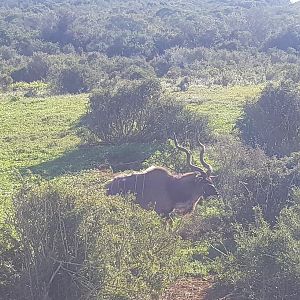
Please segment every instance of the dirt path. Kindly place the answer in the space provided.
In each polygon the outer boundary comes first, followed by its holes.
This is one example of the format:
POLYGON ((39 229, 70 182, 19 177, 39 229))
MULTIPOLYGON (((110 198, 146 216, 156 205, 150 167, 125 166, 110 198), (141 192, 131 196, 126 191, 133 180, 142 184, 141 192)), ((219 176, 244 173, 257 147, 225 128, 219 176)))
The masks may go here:
POLYGON ((185 278, 179 280, 175 283, 168 289, 160 300, 207 300, 209 292, 212 287, 212 281, 210 280, 206 280, 198 278, 185 278))

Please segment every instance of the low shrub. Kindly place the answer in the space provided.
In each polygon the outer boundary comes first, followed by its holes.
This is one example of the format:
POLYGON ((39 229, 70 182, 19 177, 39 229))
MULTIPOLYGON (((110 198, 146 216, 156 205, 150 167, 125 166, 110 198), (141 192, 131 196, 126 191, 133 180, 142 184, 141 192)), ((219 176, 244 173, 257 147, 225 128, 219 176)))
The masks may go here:
POLYGON ((16 219, 15 227, 20 243, 18 247, 21 253, 19 261, 18 270, 14 272, 15 280, 10 288, 17 299, 43 299, 47 297, 58 300, 63 299, 113 299, 117 300, 136 299, 152 299, 160 294, 170 283, 184 272, 187 259, 187 255, 181 255, 186 245, 180 237, 168 230, 155 212, 145 211, 128 198, 126 199, 116 197, 108 198, 102 194, 99 179, 98 173, 88 178, 71 177, 64 180, 49 182, 41 182, 31 187, 25 186, 15 199, 16 219))
POLYGON ((67 67, 61 70, 60 71, 56 80, 55 88, 58 93, 66 93, 75 94, 80 93, 87 92, 89 88, 86 78, 87 75, 85 70, 84 67, 80 66, 70 66, 72 67, 67 67))
POLYGON ((266 156, 260 149, 255 149, 249 148, 236 141, 231 137, 219 138, 211 153, 212 159, 217 162, 218 172, 218 176, 217 180, 218 188, 229 210, 233 213, 235 221, 245 225, 254 222, 254 215, 253 208, 259 206, 262 210, 263 215, 268 223, 274 225, 280 213, 283 208, 292 204, 291 195, 291 191, 294 186, 300 186, 299 154, 280 160, 266 156))
POLYGON ((241 136, 250 146, 259 146, 266 151, 269 156, 276 155, 281 157, 300 150, 300 137, 299 133, 300 123, 300 93, 296 84, 290 82, 286 83, 282 82, 279 86, 267 86, 257 101, 247 103, 244 109, 244 116, 236 123, 241 132, 241 136))
POLYGON ((46 79, 49 74, 50 66, 50 62, 47 56, 43 54, 34 54, 31 59, 27 64, 27 65, 19 69, 14 70, 11 74, 11 76, 14 82, 25 82, 30 83, 30 82, 46 80, 46 79))
POLYGON ((103 142, 119 144, 129 142, 148 142, 156 140, 162 141, 168 139, 175 132, 180 137, 194 137, 199 134, 206 137, 210 134, 207 119, 188 111, 183 104, 164 97, 160 83, 154 79, 143 79, 145 80, 126 81, 122 81, 111 87, 104 88, 94 93, 90 98, 90 108, 85 120, 88 126, 103 142))
POLYGON ((0 89, 4 90, 5 92, 8 89, 11 84, 12 84, 13 80, 9 75, 4 74, 2 75, 1 73, 0 80, 0 89))
POLYGON ((224 282, 232 287, 231 299, 278 299, 294 300, 299 299, 300 293, 300 271, 299 267, 300 263, 299 220, 299 205, 282 211, 277 227, 272 230, 264 220, 258 209, 256 213, 256 225, 253 225, 248 231, 238 228, 235 238, 237 248, 236 252, 227 256, 223 256, 220 273, 220 280, 224 282))

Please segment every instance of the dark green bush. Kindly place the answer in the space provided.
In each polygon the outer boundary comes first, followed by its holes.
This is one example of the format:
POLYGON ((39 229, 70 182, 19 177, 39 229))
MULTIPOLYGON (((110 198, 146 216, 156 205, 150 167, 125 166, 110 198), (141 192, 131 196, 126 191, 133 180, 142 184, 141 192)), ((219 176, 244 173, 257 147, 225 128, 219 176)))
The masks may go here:
POLYGON ((0 88, 4 90, 7 90, 10 84, 12 84, 13 80, 9 75, 4 74, 0 76, 0 88))
POLYGON ((23 252, 23 248, 16 235, 13 227, 7 224, 0 223, 0 291, 1 299, 5 300, 8 299, 14 299, 14 291, 13 287, 17 284, 20 274, 21 275, 23 252))
MULTIPOLYGON (((19 241, 17 245, 19 264, 13 264, 17 271, 9 270, 12 274, 11 286, 7 285, 5 289, 11 291, 16 299, 45 299, 47 295, 52 299, 113 299, 117 300, 142 299, 151 299, 161 293, 166 287, 171 282, 184 272, 188 256, 184 254, 185 244, 180 237, 168 230, 155 212, 145 211, 129 199, 109 198, 102 194, 100 185, 109 177, 99 178, 99 172, 81 177, 71 177, 51 183, 47 182, 41 182, 31 187, 25 186, 15 199, 16 219, 15 229, 19 241)), ((0 264, 10 261, 1 256, 0 264)), ((5 268, 0 271, 10 275, 5 268)))
POLYGON ((271 229, 265 221, 259 211, 256 212, 256 225, 253 225, 248 231, 238 228, 235 238, 237 245, 237 249, 235 253, 223 257, 222 269, 220 275, 221 279, 232 287, 231 299, 274 299, 297 300, 300 296, 300 259, 299 222, 300 217, 299 210, 299 205, 286 209, 282 211, 278 224, 275 229, 271 229))
POLYGON ((259 206, 262 210, 263 216, 270 224, 274 225, 282 209, 287 206, 292 204, 291 199, 291 191, 294 186, 300 186, 300 173, 299 166, 300 157, 296 154, 289 158, 279 160, 274 158, 270 159, 261 150, 248 148, 236 141, 231 137, 226 137, 218 142, 211 153, 213 158, 219 165, 218 176, 217 180, 219 190, 228 208, 232 213, 236 222, 246 225, 254 222, 254 215, 253 208, 259 206))
POLYGON ((237 126, 240 129, 242 138, 249 144, 253 146, 259 146, 266 151, 267 155, 274 155, 281 156, 288 155, 292 152, 300 150, 300 136, 299 132, 300 124, 300 93, 297 86, 291 83, 282 83, 278 86, 267 86, 257 101, 247 103, 244 109, 244 116, 238 121, 237 126))
POLYGON ((15 83, 16 82, 23 81, 28 83, 36 81, 41 81, 46 79, 49 74, 50 63, 48 58, 43 54, 35 54, 31 59, 26 66, 20 69, 18 69, 12 72, 11 76, 15 83))
POLYGON ((75 94, 80 93, 87 92, 89 88, 89 86, 86 79, 87 75, 84 67, 77 65, 79 66, 75 66, 67 67, 63 69, 59 72, 58 77, 56 80, 56 85, 55 89, 60 93, 68 93, 75 94))
POLYGON ((185 108, 183 104, 166 98, 163 96, 161 87, 158 81, 151 79, 143 79, 145 80, 127 81, 118 82, 115 86, 105 88, 93 94, 90 98, 90 108, 86 120, 88 126, 103 142, 114 143, 120 143, 136 141, 142 141, 165 140, 175 132, 180 136, 195 137, 195 135, 200 134, 207 137, 209 132, 207 119, 192 113, 185 108))

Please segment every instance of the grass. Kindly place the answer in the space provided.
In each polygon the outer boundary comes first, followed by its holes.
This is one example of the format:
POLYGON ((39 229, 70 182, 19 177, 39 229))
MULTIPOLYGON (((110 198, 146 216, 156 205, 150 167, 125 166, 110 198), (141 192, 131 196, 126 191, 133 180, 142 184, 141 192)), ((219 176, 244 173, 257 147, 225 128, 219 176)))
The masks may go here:
POLYGON ((243 104, 248 100, 258 96, 264 86, 260 85, 236 86, 231 87, 213 86, 209 88, 204 86, 194 86, 196 85, 190 87, 188 91, 175 94, 178 98, 187 102, 191 110, 202 113, 209 116, 213 128, 216 133, 231 133, 236 121, 241 116, 243 104))
MULTIPOLYGON (((127 162, 147 158, 153 149, 147 145, 124 145, 120 147, 82 147, 82 142, 78 135, 78 122, 85 113, 88 101, 87 95, 63 96, 56 96, 44 98, 35 98, 13 97, 8 94, 2 94, 0 100, 0 217, 9 206, 12 196, 20 185, 24 177, 29 171, 53 178, 67 173, 78 172, 82 170, 92 168, 106 160, 112 163, 127 162)), ((225 87, 215 86, 210 88, 201 86, 192 86, 187 92, 174 92, 175 95, 186 102, 192 110, 206 114, 210 117, 214 130, 219 133, 226 133, 230 132, 236 120, 241 114, 241 109, 247 98, 254 98, 260 91, 262 86, 245 86, 225 87)))
POLYGON ((16 188, 20 183, 22 179, 18 171, 59 157, 65 153, 75 148, 80 144, 80 140, 76 134, 76 125, 86 110, 87 100, 87 95, 73 96, 62 96, 32 99, 28 98, 13 98, 9 94, 5 95, 0 95, 0 180, 1 184, 0 195, 0 216, 2 210, 6 208, 7 204, 16 188))
POLYGON ((94 168, 107 160, 111 164, 116 166, 116 170, 127 167, 119 164, 147 158, 155 146, 151 147, 142 144, 132 145, 123 145, 118 147, 106 146, 85 147, 78 135, 78 124, 81 118, 85 114, 88 101, 87 95, 63 96, 58 96, 43 98, 31 98, 15 97, 8 94, 0 96, 0 214, 0 223, 3 212, 9 208, 13 194, 17 191, 22 181, 26 179, 30 172, 51 178, 69 173, 73 173, 88 169, 94 168))
POLYGON ((45 99, 20 99, 20 101, 12 102, 4 98, 0 103, 0 124, 1 130, 0 137, 7 156, 6 156, 5 168, 18 167, 23 167, 36 164, 59 155, 79 144, 80 140, 74 133, 74 127, 79 119, 85 111, 87 100, 85 96, 63 96, 58 97, 52 97, 45 99))

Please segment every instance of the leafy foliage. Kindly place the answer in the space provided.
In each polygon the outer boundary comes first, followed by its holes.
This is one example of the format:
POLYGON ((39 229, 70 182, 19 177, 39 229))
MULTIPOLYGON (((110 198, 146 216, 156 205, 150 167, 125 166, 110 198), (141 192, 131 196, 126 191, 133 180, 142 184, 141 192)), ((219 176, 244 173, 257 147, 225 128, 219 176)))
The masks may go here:
POLYGON ((73 94, 78 93, 82 93, 87 92, 88 88, 88 87, 85 81, 85 74, 83 70, 81 69, 69 68, 71 69, 65 69, 61 70, 58 76, 57 83, 58 92, 63 93, 69 93, 73 94))
POLYGON ((247 231, 238 228, 235 240, 237 244, 237 250, 235 253, 223 258, 225 262, 222 269, 221 274, 222 279, 231 284, 233 288, 233 298, 238 299, 298 299, 299 295, 299 284, 300 274, 299 266, 300 262, 299 241, 299 235, 296 230, 299 229, 299 222, 295 221, 299 217, 299 207, 295 206, 291 208, 283 210, 277 226, 273 231, 264 220, 258 210, 256 214, 256 224, 247 231))
POLYGON ((158 81, 150 79, 145 80, 120 82, 113 87, 107 88, 94 93, 90 98, 90 109, 86 121, 89 127, 103 142, 118 143, 122 143, 132 141, 143 141, 164 140, 173 135, 174 132, 180 135, 184 134, 190 136, 194 135, 200 132, 207 137, 208 129, 207 120, 196 115, 186 110, 182 104, 168 100, 163 98, 161 87, 158 81))
POLYGON ((241 224, 247 225, 254 222, 254 213, 253 208, 257 206, 261 208, 264 219, 266 219, 268 223, 273 225, 277 222, 280 212, 283 208, 292 204, 291 195, 291 191, 294 186, 299 186, 300 182, 299 171, 299 155, 297 154, 285 159, 279 160, 275 158, 270 159, 259 149, 250 149, 235 141, 228 136, 226 139, 221 139, 215 146, 212 156, 214 160, 218 161, 220 167, 218 177, 220 191, 226 204, 234 216, 234 220, 241 224))
MULTIPOLYGON (((143 68, 149 69, 153 66, 158 76, 165 76, 169 78, 189 76, 203 83, 227 85, 231 84, 260 83, 271 80, 283 79, 287 70, 299 69, 299 37, 297 26, 299 11, 296 6, 290 9, 288 0, 276 1, 218 1, 184 2, 177 0, 166 4, 156 0, 149 4, 131 0, 124 1, 120 12, 120 2, 98 0, 89 5, 90 2, 68 0, 63 3, 53 0, 49 1, 45 4, 39 1, 33 2, 28 0, 20 2, 11 0, 0 6, 0 64, 6 74, 16 81, 27 81, 48 80, 53 77, 58 78, 58 73, 53 71, 49 61, 60 56, 62 70, 69 54, 83 63, 85 55, 101 55, 112 61, 122 59, 129 62, 134 58, 144 60, 143 68), (239 13, 235 13, 238 7, 239 13)), ((97 81, 105 71, 105 62, 97 66, 97 71, 92 73, 93 80, 97 81)), ((142 70, 125 75, 129 77, 144 76, 142 70)), ((92 64, 87 69, 77 68, 83 78, 92 64)), ((93 86, 88 85, 89 90, 93 86)))
MULTIPOLYGON (((108 199, 100 192, 91 193, 87 197, 86 188, 99 184, 99 180, 90 176, 78 182, 78 178, 69 178, 51 183, 41 182, 31 187, 25 186, 15 198, 16 220, 15 226, 20 243, 17 247, 20 257, 19 263, 13 262, 12 266, 17 269, 18 278, 13 282, 15 288, 10 290, 17 298, 21 296, 25 299, 49 297, 57 299, 78 299, 82 297, 88 297, 92 299, 149 299, 153 296, 160 294, 167 284, 183 273, 188 257, 180 254, 185 244, 180 238, 171 232, 165 230, 164 224, 154 212, 146 212, 128 199, 112 198, 108 199)), ((1 256, 1 263, 8 263, 7 256, 1 256)), ((13 247, 9 254, 14 258, 13 247)))
POLYGON ((238 121, 237 126, 241 131, 241 135, 246 142, 253 146, 259 145, 261 147, 270 155, 276 155, 280 156, 289 155, 291 152, 300 150, 300 137, 299 133, 300 127, 300 93, 296 85, 289 83, 281 83, 278 87, 274 86, 268 86, 262 93, 259 99, 255 102, 247 104, 244 109, 244 116, 238 121))

